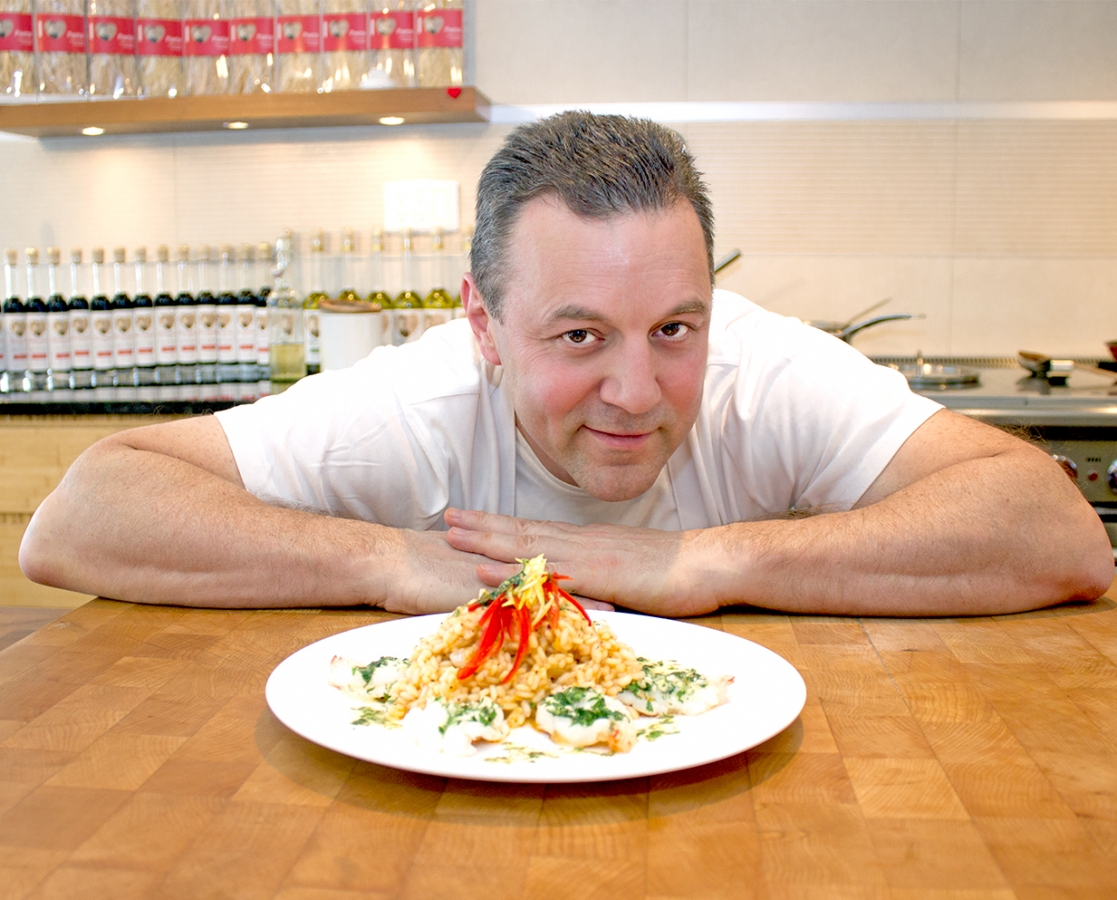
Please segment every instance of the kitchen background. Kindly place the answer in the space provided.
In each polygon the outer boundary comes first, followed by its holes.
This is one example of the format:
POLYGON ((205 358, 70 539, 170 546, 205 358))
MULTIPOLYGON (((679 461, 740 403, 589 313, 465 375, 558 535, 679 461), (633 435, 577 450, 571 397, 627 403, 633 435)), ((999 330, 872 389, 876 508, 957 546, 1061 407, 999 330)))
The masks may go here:
POLYGON ((667 120, 684 135, 707 176, 716 207, 718 255, 739 247, 744 253, 720 281, 771 309, 814 319, 844 319, 885 296, 893 299, 881 312, 925 313, 926 319, 885 324, 856 336, 854 344, 868 354, 1008 355, 1025 348, 1053 354, 1104 357, 1106 340, 1117 339, 1117 3, 1109 0, 580 0, 466 0, 467 84, 476 85, 494 104, 492 124, 344 128, 39 140, 0 134, 0 247, 148 246, 268 240, 287 227, 296 231, 357 229, 364 239, 383 219, 383 182, 417 177, 460 181, 463 222, 471 222, 475 179, 514 121, 567 105, 615 109, 667 120))

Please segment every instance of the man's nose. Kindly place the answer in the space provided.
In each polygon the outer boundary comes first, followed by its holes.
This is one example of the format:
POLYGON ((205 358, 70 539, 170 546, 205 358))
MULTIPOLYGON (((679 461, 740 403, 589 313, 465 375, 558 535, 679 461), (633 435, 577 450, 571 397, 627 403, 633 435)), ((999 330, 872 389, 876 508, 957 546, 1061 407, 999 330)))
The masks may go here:
POLYGON ((607 372, 601 384, 600 396, 605 403, 619 408, 632 415, 644 414, 654 408, 660 401, 662 394, 658 379, 658 371, 653 351, 647 342, 635 341, 623 341, 609 356, 607 372))

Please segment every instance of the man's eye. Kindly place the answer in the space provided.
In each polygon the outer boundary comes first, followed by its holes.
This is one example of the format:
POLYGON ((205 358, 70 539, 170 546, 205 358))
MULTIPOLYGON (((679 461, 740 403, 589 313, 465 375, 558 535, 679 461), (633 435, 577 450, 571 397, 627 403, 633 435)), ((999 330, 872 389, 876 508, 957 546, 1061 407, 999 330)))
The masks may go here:
POLYGON ((663 335, 670 338, 682 337, 690 331, 689 326, 683 323, 673 322, 663 326, 660 330, 663 335))
POLYGON ((581 329, 565 332, 562 336, 565 341, 572 344, 583 345, 593 341, 593 336, 587 330, 581 329))

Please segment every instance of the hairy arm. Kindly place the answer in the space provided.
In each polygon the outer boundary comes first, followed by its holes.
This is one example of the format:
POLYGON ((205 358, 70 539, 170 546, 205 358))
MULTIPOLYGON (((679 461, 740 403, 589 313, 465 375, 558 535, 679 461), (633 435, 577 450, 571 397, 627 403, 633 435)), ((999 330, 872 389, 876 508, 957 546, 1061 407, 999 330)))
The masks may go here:
POLYGON ((441 533, 420 533, 270 506, 245 491, 225 434, 215 417, 207 416, 139 428, 108 437, 87 450, 35 512, 20 548, 20 566, 32 581, 128 601, 214 607, 281 607, 374 604, 396 611, 428 612, 455 607, 483 587, 475 573, 479 558, 450 548, 441 533))
MULTIPOLYGON (((986 425, 942 410, 930 418, 908 440, 852 511, 740 524, 676 533, 610 526, 577 527, 450 510, 448 541, 456 548, 503 562, 544 552, 557 570, 572 577, 573 590, 594 598, 661 615, 696 615, 728 604, 743 603, 785 611, 823 614, 903 616, 997 614, 1100 596, 1113 582, 1114 566, 1107 534, 1095 513, 1060 468, 1041 450, 986 425)), ((507 566, 491 565, 479 571, 490 582, 507 572, 507 566)))

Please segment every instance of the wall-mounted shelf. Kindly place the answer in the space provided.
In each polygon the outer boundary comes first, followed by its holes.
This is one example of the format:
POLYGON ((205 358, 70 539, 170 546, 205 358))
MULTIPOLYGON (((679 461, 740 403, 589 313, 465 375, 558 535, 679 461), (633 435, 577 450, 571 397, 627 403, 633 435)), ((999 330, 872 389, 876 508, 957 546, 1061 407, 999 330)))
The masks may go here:
POLYGON ((105 134, 130 134, 225 130, 230 122, 246 123, 250 129, 355 126, 379 125, 383 117, 397 117, 407 124, 488 122, 490 101, 473 87, 349 91, 326 94, 268 94, 65 102, 33 102, 0 106, 0 130, 41 138, 80 135, 85 127, 101 128, 105 134))

